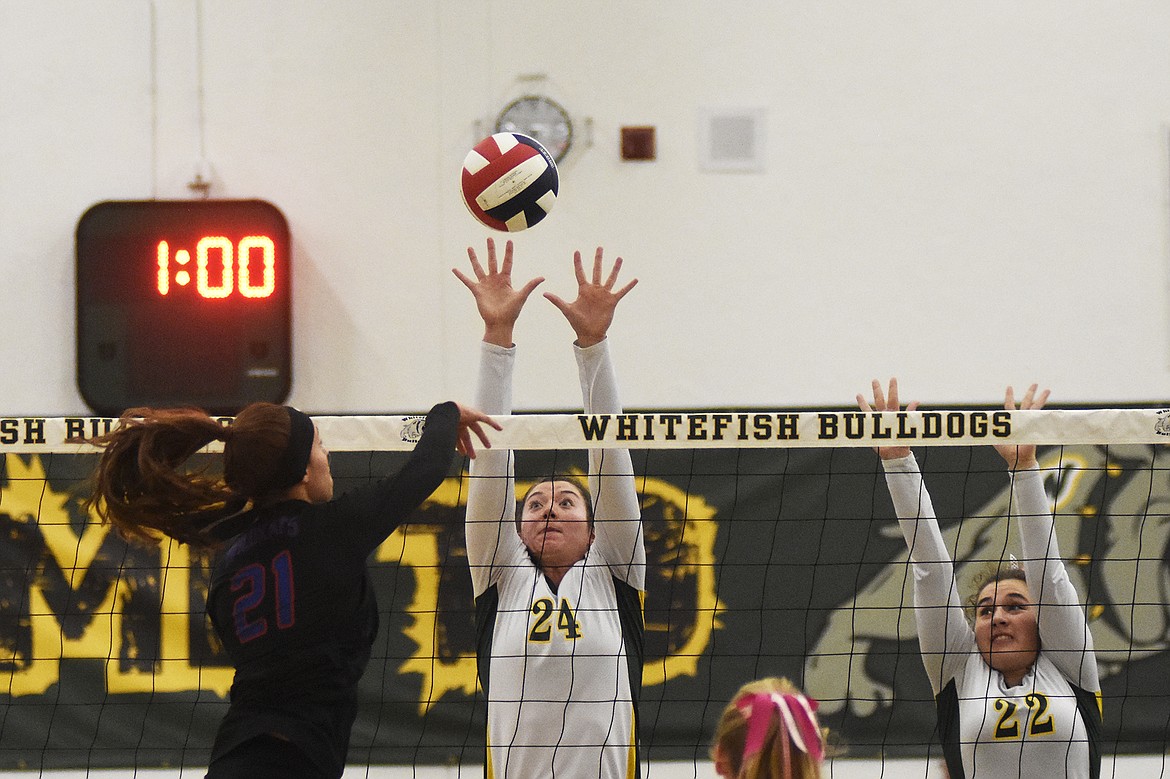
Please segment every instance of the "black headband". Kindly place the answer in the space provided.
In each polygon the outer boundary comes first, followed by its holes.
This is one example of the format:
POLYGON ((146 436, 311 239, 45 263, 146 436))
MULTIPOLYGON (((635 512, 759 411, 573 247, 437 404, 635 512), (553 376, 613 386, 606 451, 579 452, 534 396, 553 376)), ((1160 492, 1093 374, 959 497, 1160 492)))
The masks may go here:
POLYGON ((289 438, 270 483, 270 491, 285 490, 301 482, 306 474, 315 437, 315 427, 310 417, 302 412, 290 406, 285 406, 290 422, 289 438))

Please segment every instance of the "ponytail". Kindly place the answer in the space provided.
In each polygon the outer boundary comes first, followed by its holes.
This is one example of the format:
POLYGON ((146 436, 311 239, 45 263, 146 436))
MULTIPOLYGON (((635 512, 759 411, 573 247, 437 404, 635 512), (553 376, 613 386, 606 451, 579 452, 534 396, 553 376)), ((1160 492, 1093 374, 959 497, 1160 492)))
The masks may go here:
POLYGON ((240 513, 248 504, 260 502, 289 488, 304 476, 314 429, 308 417, 292 408, 268 403, 254 403, 242 410, 229 428, 198 409, 161 409, 135 408, 124 412, 113 431, 84 441, 105 448, 94 476, 94 488, 88 506, 129 541, 157 545, 163 535, 202 549, 219 544, 215 529, 221 521, 240 513), (214 441, 225 441, 221 472, 210 463, 199 466, 189 462, 193 455, 214 441))
POLYGON ((204 527, 229 512, 237 511, 242 505, 241 500, 212 473, 209 465, 194 469, 187 466, 191 456, 212 442, 225 440, 231 435, 220 423, 198 409, 163 409, 134 408, 124 412, 113 431, 86 441, 105 448, 93 479, 94 487, 89 506, 129 541, 157 545, 162 534, 194 546, 211 546, 214 542, 203 533, 204 527))

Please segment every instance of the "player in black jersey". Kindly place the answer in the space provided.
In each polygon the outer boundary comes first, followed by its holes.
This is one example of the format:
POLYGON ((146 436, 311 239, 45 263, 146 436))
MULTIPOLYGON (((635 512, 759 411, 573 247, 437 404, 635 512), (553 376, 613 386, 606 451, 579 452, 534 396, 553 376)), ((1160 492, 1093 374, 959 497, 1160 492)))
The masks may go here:
POLYGON ((194 546, 218 550, 208 600, 208 615, 235 669, 230 708, 220 726, 212 752, 208 778, 341 777, 357 707, 357 684, 368 662, 378 626, 378 612, 366 569, 366 559, 444 480, 456 450, 474 458, 473 434, 490 447, 483 425, 499 426, 481 412, 448 401, 432 408, 412 456, 399 472, 334 499, 328 453, 311 418, 294 408, 266 403, 249 405, 228 428, 197 409, 129 409, 112 432, 90 441, 105 448, 97 471, 92 507, 129 539, 157 544, 161 533, 194 546), (189 457, 213 441, 224 441, 223 478, 186 466, 189 457))

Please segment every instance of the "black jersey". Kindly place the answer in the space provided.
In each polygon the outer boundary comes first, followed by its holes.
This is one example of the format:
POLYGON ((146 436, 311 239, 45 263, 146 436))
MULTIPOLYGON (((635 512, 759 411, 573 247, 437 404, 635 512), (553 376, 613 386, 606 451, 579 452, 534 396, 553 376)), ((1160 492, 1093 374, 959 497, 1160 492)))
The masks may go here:
POLYGON ((258 735, 273 734, 294 744, 327 776, 342 776, 351 730, 357 711, 357 685, 367 665, 378 628, 378 611, 366 568, 367 557, 443 482, 453 461, 459 417, 457 404, 443 403, 430 410, 423 433, 406 465, 396 474, 322 504, 293 500, 258 509, 247 529, 226 543, 215 564, 208 600, 208 615, 235 669, 229 711, 220 726, 213 750, 212 761, 258 735))

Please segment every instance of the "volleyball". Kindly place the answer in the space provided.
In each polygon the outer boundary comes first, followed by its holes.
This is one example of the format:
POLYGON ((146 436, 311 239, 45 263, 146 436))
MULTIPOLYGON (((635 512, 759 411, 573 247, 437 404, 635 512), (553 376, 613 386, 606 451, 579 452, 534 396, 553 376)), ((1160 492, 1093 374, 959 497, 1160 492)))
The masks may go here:
POLYGON ((462 195, 467 208, 478 221, 493 229, 510 232, 525 230, 542 221, 556 202, 559 186, 559 174, 554 160, 548 151, 535 139, 518 133, 500 132, 483 139, 473 147, 464 160, 462 175, 462 195))

